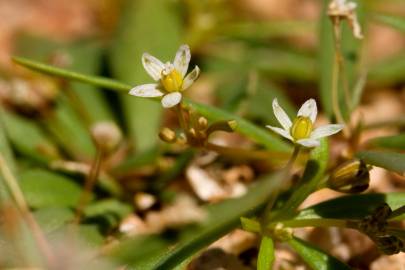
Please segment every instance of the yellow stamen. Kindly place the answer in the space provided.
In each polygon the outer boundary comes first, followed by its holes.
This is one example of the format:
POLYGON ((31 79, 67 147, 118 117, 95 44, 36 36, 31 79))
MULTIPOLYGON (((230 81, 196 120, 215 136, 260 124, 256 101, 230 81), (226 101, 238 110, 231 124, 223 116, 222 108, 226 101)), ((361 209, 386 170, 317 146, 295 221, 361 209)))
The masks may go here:
POLYGON ((290 131, 291 135, 295 140, 304 139, 309 137, 312 131, 312 122, 308 117, 300 116, 294 119, 294 121, 290 131))
POLYGON ((182 75, 175 69, 173 69, 168 75, 162 74, 161 82, 163 86, 167 92, 171 92, 180 91, 183 81, 182 75))

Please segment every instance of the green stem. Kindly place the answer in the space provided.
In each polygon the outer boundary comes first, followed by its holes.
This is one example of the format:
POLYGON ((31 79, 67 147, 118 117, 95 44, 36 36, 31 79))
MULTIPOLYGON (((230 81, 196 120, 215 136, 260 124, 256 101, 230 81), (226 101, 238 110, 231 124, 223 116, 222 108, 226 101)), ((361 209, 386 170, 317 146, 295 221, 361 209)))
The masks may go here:
POLYGON ((97 150, 95 158, 93 163, 90 169, 90 171, 85 181, 85 184, 84 189, 79 200, 78 206, 76 210, 75 223, 77 224, 79 223, 83 213, 83 211, 85 207, 90 199, 92 190, 93 190, 98 178, 103 157, 103 151, 97 145, 97 150))
MULTIPOLYGON (((281 191, 282 186, 279 186, 278 188, 274 190, 273 194, 270 196, 269 201, 268 201, 264 210, 263 215, 260 221, 262 227, 265 227, 268 222, 270 217, 270 213, 278 196, 281 191)), ((291 169, 294 162, 297 158, 300 150, 300 146, 299 145, 295 145, 294 150, 290 158, 285 167, 281 170, 280 174, 281 174, 280 178, 286 178, 288 175, 291 169)), ((287 182, 286 180, 285 183, 287 182)))
POLYGON ((182 102, 179 103, 179 104, 175 106, 175 109, 177 116, 181 129, 185 132, 187 132, 188 128, 188 126, 184 116, 184 114, 182 106, 182 102))
MULTIPOLYGON (((276 223, 280 223, 286 227, 294 228, 295 227, 337 227, 346 228, 350 226, 350 225, 346 220, 336 219, 291 219, 293 220, 281 221, 276 223)), ((271 224, 268 225, 271 226, 271 224)))

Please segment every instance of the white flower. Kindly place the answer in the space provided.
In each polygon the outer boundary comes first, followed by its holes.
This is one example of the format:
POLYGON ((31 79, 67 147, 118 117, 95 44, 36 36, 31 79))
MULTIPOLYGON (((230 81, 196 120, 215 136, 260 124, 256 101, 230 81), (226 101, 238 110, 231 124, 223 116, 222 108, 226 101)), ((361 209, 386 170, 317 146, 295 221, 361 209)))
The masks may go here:
POLYGON ((331 17, 338 17, 340 18, 347 19, 350 26, 352 28, 353 34, 356 38, 361 39, 363 38, 360 25, 358 21, 357 16, 355 10, 357 8, 357 4, 353 2, 346 2, 346 0, 332 0, 329 5, 328 10, 328 15, 331 17))
POLYGON ((161 101, 163 107, 168 108, 172 107, 180 103, 182 98, 182 92, 191 86, 194 81, 198 78, 200 71, 197 65, 188 75, 187 72, 191 56, 189 45, 181 45, 177 52, 173 63, 169 62, 163 64, 160 60, 145 52, 142 57, 142 63, 147 73, 157 82, 136 86, 130 90, 129 94, 140 97, 163 97, 161 101))
POLYGON ((332 124, 319 127, 314 130, 313 125, 316 119, 317 113, 317 106, 314 99, 310 99, 305 102, 298 111, 297 116, 292 122, 284 110, 279 106, 277 99, 273 99, 273 108, 274 114, 283 128, 280 128, 267 125, 266 127, 295 143, 307 147, 315 147, 320 145, 319 139, 328 136, 332 135, 342 130, 344 126, 340 124, 332 124))

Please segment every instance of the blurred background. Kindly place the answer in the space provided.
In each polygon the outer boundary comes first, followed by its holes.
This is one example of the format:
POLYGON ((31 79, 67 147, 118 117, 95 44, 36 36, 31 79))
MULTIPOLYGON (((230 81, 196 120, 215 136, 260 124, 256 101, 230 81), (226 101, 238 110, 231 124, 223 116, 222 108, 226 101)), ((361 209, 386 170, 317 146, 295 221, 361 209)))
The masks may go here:
MULTIPOLYGON (((180 153, 176 150, 167 154, 156 136, 162 126, 176 127, 176 120, 173 114, 163 112, 159 104, 87 85, 44 76, 15 65, 10 56, 22 56, 42 62, 88 74, 106 76, 133 85, 152 82, 141 65, 141 53, 148 52, 165 62, 172 60, 179 45, 185 43, 190 45, 192 53, 192 65, 198 64, 202 72, 199 80, 185 94, 195 101, 216 106, 249 119, 259 125, 276 124, 270 104, 276 96, 290 116, 294 115, 300 104, 311 97, 316 99, 321 112, 320 122, 333 121, 330 91, 330 83, 333 54, 332 26, 325 12, 329 1, 321 0, 109 0, 0 0, 0 98, 4 130, 14 152, 23 190, 32 209, 42 211, 38 215, 50 231, 71 219, 73 213, 60 210, 75 206, 80 195, 82 182, 74 177, 86 175, 95 152, 89 129, 95 123, 111 121, 117 124, 124 135, 124 145, 106 163, 104 169, 108 174, 97 191, 98 204, 85 213, 87 221, 83 230, 97 243, 105 242, 109 233, 122 225, 122 220, 132 214, 134 205, 133 198, 137 192, 155 190, 147 180, 156 179, 164 183, 159 188, 166 187, 167 179, 183 177, 179 171, 172 175, 166 173, 179 158, 190 159, 190 153, 180 153), (48 217, 56 214, 61 219, 49 228, 48 217), (99 233, 100 217, 107 230, 99 233), (105 217, 106 209, 113 211, 114 215, 105 217), (68 159, 74 163, 55 162, 68 159), (125 195, 120 198, 123 188, 125 195)), ((360 144, 380 136, 397 134, 405 128, 405 1, 399 0, 358 0, 358 13, 365 37, 362 41, 354 39, 346 23, 343 30, 343 50, 350 87, 360 89, 352 95, 358 104, 351 115, 352 123, 370 127, 384 125, 381 129, 368 128, 361 135, 360 144)), ((349 244, 349 238, 361 236, 334 232, 307 232, 307 237, 346 261, 352 260, 365 269, 387 269, 385 263, 398 267, 405 265, 404 254, 389 257, 379 256, 370 241, 362 238, 355 244, 349 244)), ((382 192, 404 190, 403 177, 392 175, 381 169, 373 169, 371 190, 382 192)), ((251 146, 250 142, 237 136, 220 136, 218 140, 233 145, 251 146)), ((239 166, 236 175, 250 179, 261 173, 260 169, 239 166)), ((335 158, 345 150, 345 143, 337 139, 332 148, 335 158)), ((335 196, 334 192, 326 191, 311 198, 311 203, 335 196)), ((349 118, 348 109, 344 117, 349 118)))

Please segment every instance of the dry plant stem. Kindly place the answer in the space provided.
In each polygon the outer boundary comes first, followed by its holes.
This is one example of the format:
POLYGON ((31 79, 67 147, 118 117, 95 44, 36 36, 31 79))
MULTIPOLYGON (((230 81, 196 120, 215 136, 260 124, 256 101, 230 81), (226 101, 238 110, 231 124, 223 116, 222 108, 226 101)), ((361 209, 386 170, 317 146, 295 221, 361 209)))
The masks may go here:
POLYGON ((97 181, 100 171, 101 164, 104 154, 102 149, 98 146, 97 146, 95 159, 94 160, 89 173, 87 177, 86 177, 84 189, 79 200, 79 201, 74 222, 75 224, 79 224, 83 213, 83 211, 88 202, 90 198, 91 193, 97 181))
MULTIPOLYGON (((282 186, 279 187, 279 188, 275 190, 267 204, 264 210, 262 218, 261 217, 260 222, 262 226, 264 229, 269 222, 270 213, 279 194, 281 190, 282 186)), ((281 178, 286 178, 289 174, 291 170, 293 164, 297 158, 300 151, 300 146, 296 145, 295 144, 294 150, 290 158, 285 167, 281 170, 280 175, 281 178)))
POLYGON ((339 102, 339 97, 338 93, 339 89, 339 69, 340 64, 338 63, 342 60, 339 59, 340 55, 338 52, 338 47, 340 47, 341 34, 340 33, 340 19, 337 17, 332 20, 334 28, 334 34, 335 52, 333 68, 332 79, 332 105, 334 113, 336 117, 337 122, 341 124, 345 124, 345 122, 340 109, 339 102))
POLYGON ((31 231, 38 246, 38 247, 45 258, 49 269, 56 269, 56 261, 51 248, 44 235, 41 229, 34 218, 30 210, 23 194, 18 184, 17 180, 6 163, 4 157, 0 153, 0 170, 4 180, 10 191, 12 196, 15 201, 18 208, 31 231))
POLYGON ((89 114, 89 113, 77 94, 75 93, 71 87, 71 85, 68 81, 64 80, 61 80, 61 87, 63 91, 71 102, 72 105, 75 111, 80 115, 87 127, 91 126, 91 118, 89 114))

